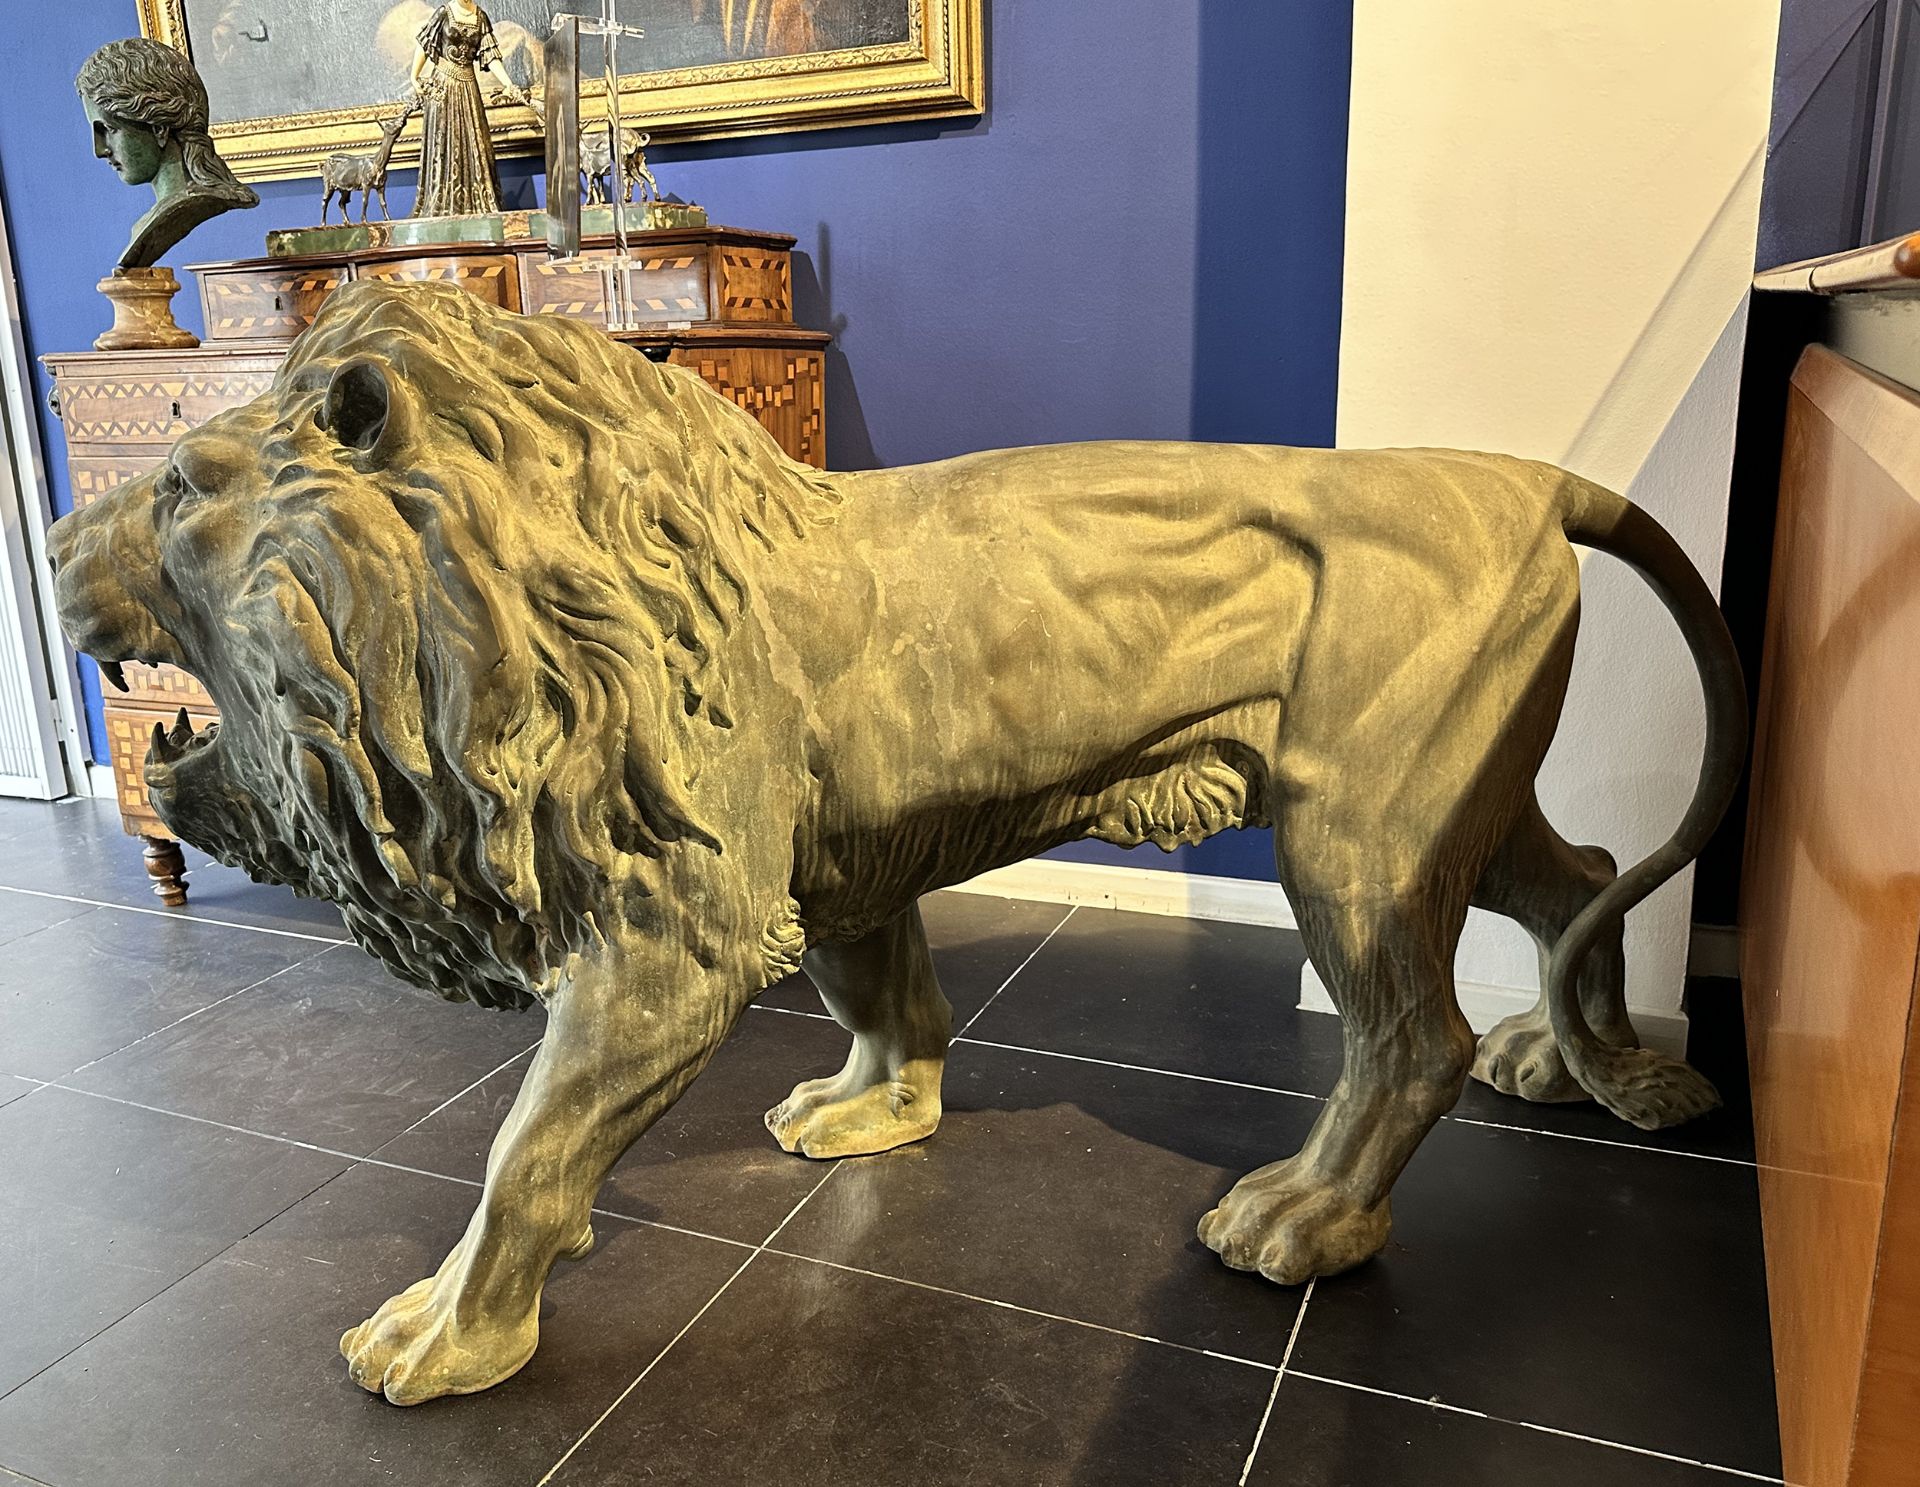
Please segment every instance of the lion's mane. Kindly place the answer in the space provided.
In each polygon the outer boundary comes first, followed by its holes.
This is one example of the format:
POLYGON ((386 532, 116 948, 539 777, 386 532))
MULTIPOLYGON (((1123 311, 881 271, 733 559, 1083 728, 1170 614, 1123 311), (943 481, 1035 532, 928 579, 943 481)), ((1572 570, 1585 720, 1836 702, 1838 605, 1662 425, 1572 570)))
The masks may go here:
POLYGON ((215 691, 227 713, 217 748, 227 783, 215 810, 177 801, 188 838, 253 872, 338 901, 355 936, 405 978, 449 996, 517 1006, 544 994, 567 959, 672 891, 672 854, 727 849, 693 802, 704 733, 734 728, 727 681, 729 641, 748 616, 752 548, 771 551, 834 514, 832 479, 788 460, 763 428, 685 369, 658 365, 586 325, 505 314, 450 286, 361 284, 339 291, 292 350, 267 397, 278 415, 259 452, 271 509, 254 531, 249 584, 209 620, 215 691), (321 460, 327 388, 371 363, 396 387, 402 453, 360 470, 321 460))

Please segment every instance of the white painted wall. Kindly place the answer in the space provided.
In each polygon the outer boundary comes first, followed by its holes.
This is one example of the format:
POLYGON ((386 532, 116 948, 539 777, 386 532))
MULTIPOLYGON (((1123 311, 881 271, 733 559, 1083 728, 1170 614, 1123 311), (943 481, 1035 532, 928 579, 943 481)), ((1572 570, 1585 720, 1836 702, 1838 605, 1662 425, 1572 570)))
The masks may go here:
MULTIPOLYGON (((1551 461, 1625 492, 1664 522, 1716 587, 1724 538, 1737 387, 1770 101, 1778 0, 1612 0, 1603 6, 1521 5, 1509 0, 1356 0, 1338 442, 1347 447, 1432 444, 1500 450, 1551 461)), ((1587 562, 1585 611, 1573 689, 1540 785, 1546 813, 1571 839, 1604 844, 1625 863, 1651 850, 1677 823, 1696 779, 1703 733, 1695 672, 1665 612, 1633 575, 1606 558, 1587 562)), ((1628 924, 1629 1002, 1656 1021, 1680 1007, 1691 894, 1690 872, 1633 913, 1628 924)), ((1456 967, 1463 983, 1531 989, 1538 977, 1532 945, 1509 924, 1475 915, 1456 967)))

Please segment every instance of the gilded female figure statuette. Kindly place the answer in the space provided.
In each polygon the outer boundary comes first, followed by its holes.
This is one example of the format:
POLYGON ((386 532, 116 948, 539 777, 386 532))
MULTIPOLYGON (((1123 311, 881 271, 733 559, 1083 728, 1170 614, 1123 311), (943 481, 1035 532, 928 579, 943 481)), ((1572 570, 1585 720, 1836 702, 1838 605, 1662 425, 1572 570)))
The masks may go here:
POLYGON ((512 79, 503 62, 490 17, 474 0, 447 0, 437 8, 418 36, 411 77, 423 112, 422 157, 414 218, 498 213, 500 206, 494 155, 477 68, 485 68, 506 95, 531 108, 530 96, 512 79))

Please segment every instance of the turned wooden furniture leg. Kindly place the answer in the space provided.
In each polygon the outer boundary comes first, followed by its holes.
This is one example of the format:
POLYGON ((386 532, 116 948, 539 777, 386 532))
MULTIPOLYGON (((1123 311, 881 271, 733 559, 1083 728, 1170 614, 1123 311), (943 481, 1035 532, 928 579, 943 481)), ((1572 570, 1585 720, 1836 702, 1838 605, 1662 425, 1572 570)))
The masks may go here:
POLYGON ((186 865, 179 843, 171 838, 143 834, 145 870, 153 880, 153 891, 169 907, 183 906, 187 900, 186 865))

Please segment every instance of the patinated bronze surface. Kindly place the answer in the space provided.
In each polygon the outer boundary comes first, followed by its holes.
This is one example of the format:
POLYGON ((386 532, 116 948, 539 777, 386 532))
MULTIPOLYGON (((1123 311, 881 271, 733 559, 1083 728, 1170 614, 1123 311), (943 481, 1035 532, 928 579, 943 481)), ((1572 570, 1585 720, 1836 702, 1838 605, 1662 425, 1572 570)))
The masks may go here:
POLYGON ((401 1404, 485 1388, 519 1369, 535 1348, 540 1290, 554 1261, 591 1245, 590 1206, 609 1167, 686 1087, 757 991, 804 963, 855 1042, 840 1075, 801 1084, 766 1120, 785 1148, 819 1158, 880 1151, 934 1131, 950 1023, 915 906, 922 893, 1076 837, 1169 847, 1239 825, 1270 824, 1306 943, 1345 1015, 1345 1069, 1302 1151, 1243 1178, 1199 1226, 1227 1264, 1291 1284, 1360 1264, 1386 1243, 1391 1183, 1467 1078, 1475 1044, 1452 995, 1451 955, 1469 903, 1514 916, 1549 949, 1543 1008, 1496 1033, 1482 1071, 1505 1088, 1548 1095, 1571 1083, 1646 1127, 1686 1119, 1715 1103, 1712 1087, 1681 1063, 1635 1047, 1622 1003, 1621 916, 1698 851, 1740 770, 1745 715, 1739 673, 1713 598, 1670 537, 1624 499, 1551 467, 1486 454, 1100 443, 989 453, 906 470, 832 475, 790 462, 750 417, 678 367, 654 365, 582 324, 502 313, 449 286, 359 283, 330 298, 266 395, 182 438, 165 466, 55 525, 59 611, 73 643, 104 661, 177 661, 206 681, 223 715, 218 731, 157 733, 147 765, 154 806, 183 838, 261 877, 337 900, 358 941, 402 976, 457 1000, 548 1007, 548 1032, 493 1149, 478 1210, 444 1265, 341 1339, 353 1379, 401 1404), (1566 844, 1540 815, 1531 784, 1557 721, 1578 623, 1579 573, 1570 538, 1631 562, 1677 617, 1706 683, 1708 751, 1697 795, 1671 842, 1617 877, 1605 852, 1566 844))
POLYGON ((257 205, 258 195, 236 179, 216 152, 208 132, 208 101, 205 88, 191 62, 181 53, 157 41, 131 37, 101 46, 85 60, 75 81, 93 132, 95 156, 107 160, 127 184, 151 184, 156 203, 137 223, 117 266, 122 270, 150 268, 197 225, 225 211, 257 205))

